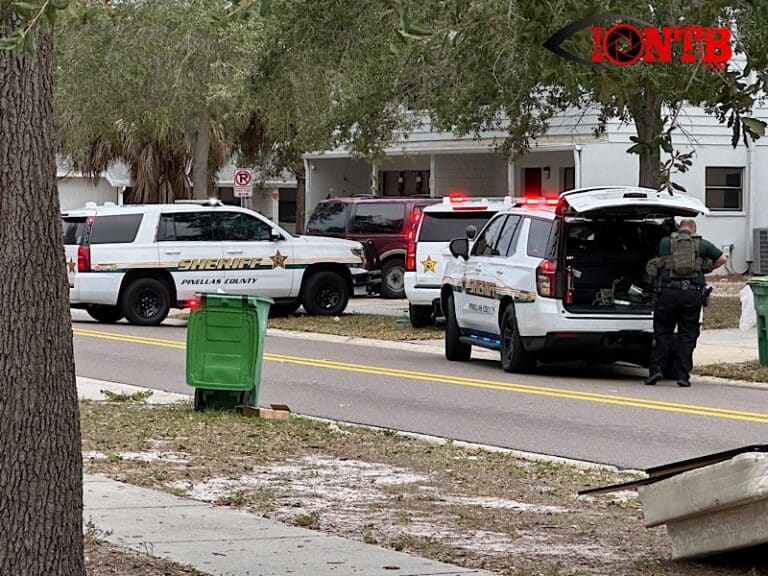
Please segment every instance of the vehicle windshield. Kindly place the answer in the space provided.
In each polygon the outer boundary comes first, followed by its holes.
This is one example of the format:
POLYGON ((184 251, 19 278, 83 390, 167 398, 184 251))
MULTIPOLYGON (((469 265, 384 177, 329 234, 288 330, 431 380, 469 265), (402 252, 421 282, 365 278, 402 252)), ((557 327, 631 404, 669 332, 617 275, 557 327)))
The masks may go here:
POLYGON ((423 219, 418 239, 419 242, 446 242, 456 238, 463 238, 466 234, 466 228, 472 224, 479 232, 496 212, 490 211, 466 212, 423 212, 423 219))

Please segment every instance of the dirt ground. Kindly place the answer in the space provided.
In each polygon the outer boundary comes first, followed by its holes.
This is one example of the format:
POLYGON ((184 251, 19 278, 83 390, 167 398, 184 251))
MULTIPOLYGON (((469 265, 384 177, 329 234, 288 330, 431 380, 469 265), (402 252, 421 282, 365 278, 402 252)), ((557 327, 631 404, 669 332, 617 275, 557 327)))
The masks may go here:
POLYGON ((193 569, 149 556, 132 552, 91 538, 86 538, 85 547, 85 554, 86 572, 88 576, 204 576, 204 574, 193 569))
POLYGON ((225 506, 232 506, 281 521, 470 568, 484 568, 505 576, 625 575, 750 576, 768 575, 767 555, 755 558, 743 554, 702 562, 673 562, 664 528, 646 530, 642 523, 642 508, 633 491, 596 497, 577 497, 578 489, 628 480, 628 474, 516 459, 507 453, 473 450, 448 443, 440 445, 395 434, 296 418, 281 422, 245 418, 222 412, 197 414, 187 405, 152 407, 133 402, 105 404, 81 403, 85 467, 89 473, 102 473, 119 480, 225 506))

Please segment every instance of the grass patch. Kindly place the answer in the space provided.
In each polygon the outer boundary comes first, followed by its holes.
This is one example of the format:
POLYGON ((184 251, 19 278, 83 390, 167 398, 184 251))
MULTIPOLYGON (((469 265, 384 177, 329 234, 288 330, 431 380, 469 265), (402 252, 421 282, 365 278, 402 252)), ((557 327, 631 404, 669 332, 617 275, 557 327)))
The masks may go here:
POLYGON ((143 390, 135 392, 131 394, 123 393, 118 393, 105 389, 100 391, 105 397, 108 402, 143 402, 150 398, 153 394, 153 390, 143 390))
POLYGON ((311 332, 361 338, 373 338, 383 340, 403 341, 412 340, 438 339, 443 337, 443 324, 429 326, 424 328, 413 328, 408 318, 366 314, 346 314, 336 317, 312 316, 301 314, 284 317, 270 318, 268 324, 270 328, 285 330, 311 332))
POLYGON ((434 444, 385 432, 296 418, 284 421, 251 419, 224 412, 195 413, 189 404, 154 406, 135 403, 81 402, 83 449, 100 455, 84 462, 88 473, 102 473, 118 480, 241 509, 278 520, 459 565, 469 569, 484 569, 500 574, 557 574, 601 576, 607 574, 673 576, 711 576, 736 573, 708 564, 671 562, 667 536, 663 529, 644 529, 638 500, 605 496, 581 499, 575 495, 579 489, 631 479, 629 475, 600 470, 585 470, 561 464, 528 462, 506 454, 463 448, 454 443, 434 444), (148 459, 110 457, 121 454, 155 451, 184 458, 148 459), (652 573, 644 567, 653 563, 652 573))
POLYGON ((135 552, 92 538, 85 537, 85 564, 87 576, 113 576, 117 574, 124 576, 205 576, 204 574, 189 567, 182 566, 167 560, 152 557, 148 555, 135 552))
POLYGON ((709 305, 704 309, 703 325, 703 329, 731 329, 738 328, 741 315, 741 303, 739 297, 727 296, 717 296, 713 295, 710 299, 709 305))
POLYGON ((714 364, 696 367, 694 369, 694 373, 701 375, 712 376, 723 378, 755 382, 768 382, 768 367, 763 366, 756 360, 739 363, 732 363, 714 364))

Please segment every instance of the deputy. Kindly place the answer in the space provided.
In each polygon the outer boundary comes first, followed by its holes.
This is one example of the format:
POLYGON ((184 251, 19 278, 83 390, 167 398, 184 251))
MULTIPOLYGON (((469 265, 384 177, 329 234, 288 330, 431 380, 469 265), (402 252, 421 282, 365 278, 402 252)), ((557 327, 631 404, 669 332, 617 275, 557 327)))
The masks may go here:
POLYGON ((690 387, 690 374, 693 364, 693 351, 700 333, 700 316, 703 303, 705 286, 704 274, 722 266, 728 258, 712 243, 696 235, 696 221, 684 218, 680 223, 678 230, 660 240, 657 257, 648 262, 646 270, 650 276, 657 278, 658 292, 654 309, 653 344, 648 377, 645 381, 645 385, 653 385, 663 379, 663 368, 667 361, 675 327, 678 331, 677 346, 673 351, 677 356, 677 386, 690 387))

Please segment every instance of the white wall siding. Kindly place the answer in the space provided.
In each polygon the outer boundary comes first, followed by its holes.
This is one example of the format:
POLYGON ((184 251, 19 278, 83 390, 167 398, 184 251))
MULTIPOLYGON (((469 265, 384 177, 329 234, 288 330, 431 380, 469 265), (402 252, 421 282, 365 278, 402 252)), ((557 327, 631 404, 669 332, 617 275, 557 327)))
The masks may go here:
POLYGON ((95 202, 100 205, 106 202, 111 202, 118 203, 118 192, 117 188, 110 186, 105 178, 100 178, 92 183, 83 178, 59 178, 57 181, 60 209, 63 211, 83 207, 86 202, 95 202))
POLYGON ((507 163, 504 158, 496 154, 446 154, 435 156, 435 196, 440 197, 455 192, 462 192, 470 196, 505 196, 507 188, 507 163))

